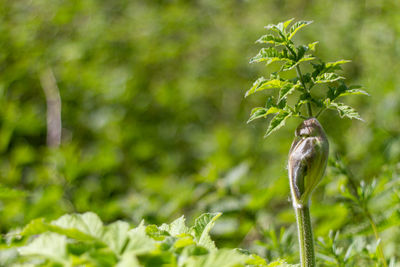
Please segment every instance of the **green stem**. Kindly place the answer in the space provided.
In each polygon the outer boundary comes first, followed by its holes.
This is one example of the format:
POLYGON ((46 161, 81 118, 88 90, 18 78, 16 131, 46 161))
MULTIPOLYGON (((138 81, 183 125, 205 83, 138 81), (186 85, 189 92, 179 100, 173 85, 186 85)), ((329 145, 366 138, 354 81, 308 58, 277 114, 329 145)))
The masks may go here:
MULTIPOLYGON (((297 65, 296 68, 296 72, 305 91, 305 92, 310 93, 310 92, 309 88, 308 90, 303 79, 303 76, 300 69, 299 65, 297 65)), ((297 56, 295 52, 290 46, 291 45, 287 44, 285 46, 296 59, 297 57, 297 56)), ((311 103, 307 102, 307 106, 308 116, 311 117, 312 117, 312 112, 311 103)))
POLYGON ((294 207, 295 210, 298 229, 299 245, 300 251, 300 255, 301 267, 315 267, 315 258, 314 245, 312 229, 310 216, 309 207, 305 206, 298 207, 294 207))
MULTIPOLYGON (((303 76, 299 66, 297 64, 296 69, 296 71, 302 85, 304 89, 307 93, 311 93, 310 92, 307 88, 303 79, 303 76)), ((312 117, 312 112, 311 103, 307 102, 307 106, 308 116, 311 117, 312 117)))

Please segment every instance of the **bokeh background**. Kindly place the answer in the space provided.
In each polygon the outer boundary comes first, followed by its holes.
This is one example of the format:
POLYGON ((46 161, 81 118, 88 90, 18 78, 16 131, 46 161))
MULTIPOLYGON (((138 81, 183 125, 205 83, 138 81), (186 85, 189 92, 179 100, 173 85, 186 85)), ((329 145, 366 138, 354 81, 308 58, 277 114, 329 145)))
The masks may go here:
MULTIPOLYGON (((320 41, 315 54, 326 61, 345 59, 353 60, 343 68, 348 83, 364 85, 371 97, 358 96, 343 100, 357 109, 366 122, 340 119, 334 111, 325 112, 320 120, 329 136, 332 157, 339 155, 356 177, 368 181, 396 176, 400 157, 400 2, 384 0, 338 0, 334 1, 286 0, 257 1, 253 0, 151 0, 142 1, 68 0, 2 0, 0 7, 0 231, 4 233, 37 217, 52 219, 68 212, 94 211, 105 221, 123 219, 135 224, 143 218, 150 224, 173 220, 183 214, 190 220, 205 211, 220 211, 224 214, 212 232, 219 246, 237 247, 269 246, 265 231, 279 231, 280 227, 293 229, 294 215, 288 200, 289 192, 286 170, 286 158, 298 120, 289 121, 286 127, 268 138, 262 139, 268 123, 264 119, 246 125, 251 108, 264 103, 267 93, 244 98, 244 93, 258 76, 267 76, 270 70, 263 65, 247 64, 262 46, 254 43, 265 31, 263 26, 292 18, 315 21, 296 35, 296 42, 320 41), (62 138, 59 146, 47 136, 47 120, 52 107, 57 110, 57 93, 61 101, 62 138)), ((313 197, 312 213, 317 237, 357 222, 351 211, 337 199, 343 179, 329 169, 326 178, 313 197)), ((400 241, 398 230, 382 232, 388 256, 395 255, 400 241)))

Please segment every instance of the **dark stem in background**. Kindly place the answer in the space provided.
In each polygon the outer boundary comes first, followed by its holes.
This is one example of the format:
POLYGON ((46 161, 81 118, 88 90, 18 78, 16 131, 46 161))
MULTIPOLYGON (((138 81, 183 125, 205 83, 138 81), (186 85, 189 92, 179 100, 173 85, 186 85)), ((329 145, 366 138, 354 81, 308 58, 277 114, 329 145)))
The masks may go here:
POLYGON ((61 134, 62 130, 61 119, 61 100, 56 80, 53 72, 50 67, 40 73, 40 79, 41 85, 45 94, 46 99, 47 111, 47 145, 50 147, 58 147, 61 142, 61 134))

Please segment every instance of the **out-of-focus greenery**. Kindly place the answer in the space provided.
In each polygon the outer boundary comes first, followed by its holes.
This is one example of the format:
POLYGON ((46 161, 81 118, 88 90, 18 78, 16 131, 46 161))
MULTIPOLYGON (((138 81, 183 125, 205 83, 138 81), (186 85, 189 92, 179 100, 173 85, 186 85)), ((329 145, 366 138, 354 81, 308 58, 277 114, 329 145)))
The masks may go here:
POLYGON ((5 0, 0 3, 0 228, 2 234, 39 217, 54 219, 67 212, 95 211, 106 223, 122 218, 137 225, 143 217, 147 223, 159 224, 178 218, 183 213, 191 220, 202 213, 219 211, 224 213, 212 232, 218 246, 250 248, 270 260, 281 257, 293 263, 297 260, 293 228, 295 218, 288 200, 289 188, 285 166, 288 151, 298 119, 289 121, 286 128, 264 140, 266 122, 258 121, 251 125, 245 124, 252 106, 265 104, 262 98, 242 98, 255 79, 268 74, 265 67, 247 64, 249 60, 261 48, 253 43, 262 34, 264 25, 292 18, 316 21, 297 36, 300 43, 320 42, 316 55, 328 62, 342 57, 353 61, 343 66, 348 83, 364 85, 371 97, 355 97, 348 102, 359 111, 366 123, 340 119, 330 110, 319 117, 331 143, 332 168, 314 194, 311 211, 316 236, 323 236, 322 246, 316 249, 327 255, 325 245, 340 241, 345 248, 350 244, 364 244, 372 251, 376 241, 363 211, 354 206, 346 187, 350 172, 353 180, 371 185, 374 178, 378 181, 369 202, 369 210, 378 225, 386 258, 399 258, 400 231, 390 226, 398 225, 399 185, 393 182, 399 176, 400 142, 400 44, 400 2, 356 0, 321 1, 299 0, 283 1, 227 0, 173 1, 160 0, 148 1, 83 1, 5 0), (49 148, 46 144, 46 99, 40 78, 48 70, 54 73, 62 104, 62 146, 49 148), (342 232, 336 239, 327 237, 330 230, 342 232), (340 164, 345 165, 348 171, 343 171, 340 164), (281 227, 288 229, 280 234, 281 227))
POLYGON ((168 224, 164 223, 160 226, 152 225, 146 225, 143 221, 136 227, 132 228, 127 222, 118 221, 105 226, 99 217, 91 211, 83 214, 67 214, 51 222, 40 219, 34 220, 18 233, 14 233, 7 236, 11 244, 18 238, 22 242, 17 242, 19 257, 13 257, 17 251, 10 253, 6 264, 17 266, 30 264, 37 266, 100 266, 137 267, 141 266, 152 267, 159 266, 212 267, 216 266, 223 267, 242 267, 246 266, 269 267, 294 267, 298 265, 290 265, 281 260, 276 261, 268 264, 264 259, 243 249, 218 249, 210 237, 209 233, 220 213, 206 213, 197 218, 193 226, 188 227, 183 216, 168 224))

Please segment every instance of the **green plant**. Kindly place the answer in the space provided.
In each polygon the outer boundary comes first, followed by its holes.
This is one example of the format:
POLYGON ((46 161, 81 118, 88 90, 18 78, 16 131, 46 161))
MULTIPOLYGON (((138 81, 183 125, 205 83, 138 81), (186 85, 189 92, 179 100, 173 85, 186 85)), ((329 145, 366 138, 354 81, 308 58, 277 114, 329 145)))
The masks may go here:
POLYGON ((193 267, 204 266, 213 267, 248 266, 271 267, 276 266, 291 267, 282 261, 268 263, 260 257, 247 251, 238 249, 217 249, 209 234, 215 222, 221 214, 217 213, 206 213, 197 218, 192 227, 187 227, 183 216, 169 224, 155 225, 145 225, 144 220, 137 227, 132 227, 126 222, 118 221, 105 226, 96 214, 88 212, 83 214, 67 214, 54 221, 48 222, 42 219, 35 219, 22 229, 8 234, 0 245, 2 249, 8 248, 10 252, 4 255, 0 254, 0 265, 32 264, 38 266, 125 266, 129 267, 140 266, 176 266, 193 267))
POLYGON ((278 71, 271 73, 269 78, 262 77, 256 80, 253 85, 246 93, 245 97, 260 91, 277 88, 279 92, 278 97, 268 96, 264 107, 253 108, 248 122, 261 118, 265 118, 270 114, 274 114, 266 131, 265 137, 285 125, 285 121, 292 117, 298 117, 304 120, 298 127, 289 154, 288 167, 292 201, 297 220, 300 249, 300 258, 301 266, 315 266, 315 257, 313 236, 309 208, 309 203, 311 194, 322 178, 324 174, 328 160, 329 146, 324 130, 316 118, 327 109, 336 109, 341 118, 345 117, 362 120, 358 113, 351 107, 336 101, 340 97, 348 95, 369 95, 358 86, 347 86, 344 82, 345 78, 336 72, 349 60, 342 60, 326 63, 316 58, 312 53, 315 49, 317 42, 304 45, 296 45, 292 39, 299 30, 313 22, 309 21, 301 21, 293 23, 293 19, 276 24, 271 24, 265 27, 270 32, 257 40, 258 43, 269 44, 267 48, 262 48, 258 54, 250 60, 250 63, 257 62, 264 62, 268 65, 275 62, 282 62, 278 71), (317 96, 314 91, 327 84, 327 91, 325 96, 317 96), (309 63, 310 72, 303 73, 301 69, 301 63, 309 63), (282 73, 295 70, 296 77, 288 79, 282 73), (294 104, 289 104, 288 97, 294 95, 294 104))

